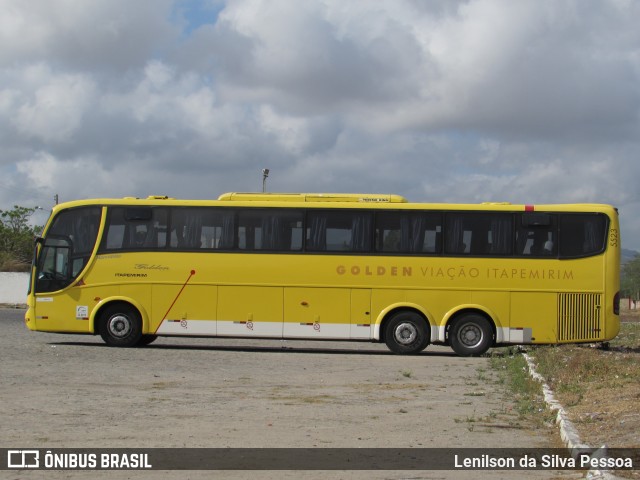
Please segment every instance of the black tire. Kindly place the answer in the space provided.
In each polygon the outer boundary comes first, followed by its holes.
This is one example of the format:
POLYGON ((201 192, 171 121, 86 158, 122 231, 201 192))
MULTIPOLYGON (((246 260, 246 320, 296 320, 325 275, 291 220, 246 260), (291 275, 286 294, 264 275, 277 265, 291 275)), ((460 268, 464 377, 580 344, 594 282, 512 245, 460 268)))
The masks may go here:
POLYGON ((137 344, 137 346, 145 346, 150 344, 156 340, 158 338, 157 335, 149 334, 143 334, 137 344))
POLYGON ((127 347, 132 347, 139 343, 142 336, 142 324, 139 312, 131 306, 123 303, 106 307, 100 316, 99 323, 99 333, 106 344, 110 346, 127 347))
POLYGON ((419 353, 428 346, 430 339, 430 332, 428 328, 428 323, 420 314, 410 311, 404 311, 396 313, 392 316, 386 325, 384 331, 384 339, 387 346, 394 353, 407 355, 419 353))
POLYGON ((449 334, 449 342, 451 347, 455 353, 461 356, 479 356, 485 353, 493 344, 494 337, 493 330, 489 321, 483 316, 479 314, 467 314, 454 321, 449 334))

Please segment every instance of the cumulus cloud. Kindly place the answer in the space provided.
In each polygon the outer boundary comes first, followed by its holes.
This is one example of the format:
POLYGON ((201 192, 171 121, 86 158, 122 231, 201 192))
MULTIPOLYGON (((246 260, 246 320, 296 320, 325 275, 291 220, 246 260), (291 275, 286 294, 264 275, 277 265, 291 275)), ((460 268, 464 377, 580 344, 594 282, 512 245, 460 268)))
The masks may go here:
POLYGON ((378 104, 395 100, 399 101, 414 93, 423 69, 420 49, 414 36, 406 30, 406 25, 385 15, 392 6, 382 3, 374 10, 359 2, 293 2, 286 0, 268 1, 230 2, 226 9, 221 12, 217 24, 194 35, 193 46, 203 55, 196 61, 201 65, 207 62, 207 54, 216 57, 211 62, 221 67, 217 72, 225 81, 221 87, 230 98, 253 101, 266 101, 290 112, 303 115, 331 112, 337 110, 345 114, 355 106, 370 103, 378 104), (363 12, 368 12, 365 19, 360 18, 363 12))
POLYGON ((162 49, 167 47, 179 34, 179 27, 167 22, 168 11, 173 3, 169 0, 144 0, 133 2, 122 0, 95 0, 89 5, 81 0, 33 0, 26 2, 19 0, 2 0, 3 13, 0 20, 0 62, 4 64, 47 61, 54 65, 69 69, 84 68, 96 71, 135 68, 162 49))
MULTIPOLYGON (((59 196, 63 202, 79 198, 91 198, 96 196, 96 185, 103 192, 109 191, 114 192, 119 196, 134 195, 137 189, 135 180, 124 166, 115 169, 109 169, 98 158, 77 158, 70 160, 61 160, 46 152, 35 152, 32 158, 26 159, 19 163, 17 167, 17 175, 24 184, 28 192, 49 192, 52 184, 57 187, 55 193, 60 192, 59 196)), ((53 195, 41 204, 50 205, 53 195)))
POLYGON ((634 180, 640 173, 640 30, 636 25, 640 4, 623 1, 586 3, 563 0, 358 1, 324 0, 139 0, 97 0, 89 3, 78 0, 4 0, 0 28, 0 207, 48 203, 55 193, 66 199, 90 196, 169 194, 178 197, 211 198, 226 190, 260 190, 262 168, 271 168, 268 189, 287 191, 363 191, 400 193, 415 201, 610 202, 621 207, 624 238, 640 250, 640 222, 633 213, 640 202, 634 180))
POLYGON ((42 141, 55 143, 69 141, 81 125, 82 119, 95 94, 95 86, 93 80, 85 75, 69 74, 53 75, 47 67, 42 65, 26 69, 22 78, 35 84, 32 91, 22 90, 22 98, 17 101, 18 105, 13 123, 18 133, 27 137, 31 137, 42 141))

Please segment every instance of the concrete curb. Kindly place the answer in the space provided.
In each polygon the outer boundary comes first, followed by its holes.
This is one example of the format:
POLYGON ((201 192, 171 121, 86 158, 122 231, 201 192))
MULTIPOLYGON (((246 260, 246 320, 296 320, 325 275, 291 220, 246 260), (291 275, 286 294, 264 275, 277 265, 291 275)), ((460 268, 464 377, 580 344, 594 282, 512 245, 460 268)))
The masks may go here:
MULTIPOLYGON (((559 426, 561 438, 564 443, 570 451, 572 456, 577 455, 581 449, 592 448, 581 442, 578 432, 573 423, 569 419, 566 410, 555 398, 552 391, 544 379, 536 370, 535 364, 531 357, 525 353, 521 353, 527 364, 530 376, 535 380, 541 383, 545 401, 552 411, 557 411, 556 422, 559 426)), ((593 480, 599 479, 608 480, 624 480, 616 476, 605 470, 589 470, 585 478, 593 480)), ((594 453, 594 456, 602 457, 606 455, 607 447, 604 445, 594 453)))

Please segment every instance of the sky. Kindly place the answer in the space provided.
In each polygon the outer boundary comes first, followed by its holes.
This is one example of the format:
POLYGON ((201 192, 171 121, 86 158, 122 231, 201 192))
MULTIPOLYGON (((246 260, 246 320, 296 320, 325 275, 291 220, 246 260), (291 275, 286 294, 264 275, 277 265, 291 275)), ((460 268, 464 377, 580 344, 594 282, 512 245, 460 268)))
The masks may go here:
MULTIPOLYGON (((633 0, 201 0, 0 0, 0 210, 17 206, 51 208, 56 194, 61 202, 83 198, 164 195, 180 198, 216 198, 226 191, 261 191, 263 167, 271 170, 265 185, 270 192, 330 192, 397 193, 415 202, 610 203, 620 209, 623 248, 640 249, 640 2, 633 0)), ((46 221, 45 210, 34 213, 35 223, 46 221)))

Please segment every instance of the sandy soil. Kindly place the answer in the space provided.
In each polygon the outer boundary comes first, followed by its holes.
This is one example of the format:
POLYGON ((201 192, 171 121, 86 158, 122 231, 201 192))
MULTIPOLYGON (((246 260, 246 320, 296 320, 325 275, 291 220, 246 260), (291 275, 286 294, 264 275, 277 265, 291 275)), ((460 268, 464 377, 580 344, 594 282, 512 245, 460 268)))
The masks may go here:
MULTIPOLYGON (((147 348, 121 349, 105 347, 98 337, 58 335, 28 331, 22 323, 23 310, 0 309, 0 360, 2 364, 1 414, 3 448, 231 447, 559 447, 556 429, 536 429, 519 421, 512 404, 484 358, 458 358, 447 348, 429 347, 422 355, 411 357, 391 355, 384 346, 366 343, 336 343, 162 338, 147 348)), ((427 478, 580 478, 576 472, 394 471, 211 472, 138 472, 0 471, 2 478, 427 478)))

